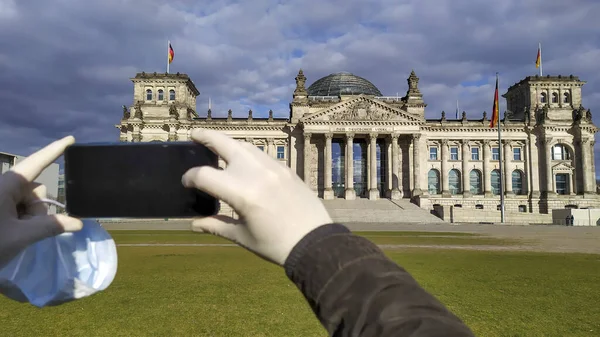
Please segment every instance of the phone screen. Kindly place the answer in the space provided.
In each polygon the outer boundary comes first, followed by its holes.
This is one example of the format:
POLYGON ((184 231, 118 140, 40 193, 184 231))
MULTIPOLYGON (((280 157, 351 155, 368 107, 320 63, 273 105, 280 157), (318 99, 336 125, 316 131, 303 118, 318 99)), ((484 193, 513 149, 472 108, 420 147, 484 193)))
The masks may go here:
POLYGON ((75 144, 67 148, 64 154, 66 212, 72 216, 84 218, 182 218, 208 216, 217 214, 219 209, 219 201, 211 196, 196 189, 185 188, 182 184, 182 175, 191 168, 199 166, 218 167, 218 157, 205 146, 190 142, 151 142, 145 143, 75 144))

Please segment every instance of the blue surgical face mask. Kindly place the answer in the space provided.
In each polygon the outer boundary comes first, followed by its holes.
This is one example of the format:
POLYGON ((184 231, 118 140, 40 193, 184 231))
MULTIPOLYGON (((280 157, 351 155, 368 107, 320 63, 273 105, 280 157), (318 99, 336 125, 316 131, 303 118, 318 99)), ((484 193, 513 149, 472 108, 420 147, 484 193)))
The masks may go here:
POLYGON ((84 218, 82 231, 70 233, 65 233, 39 241, 27 247, 0 270, 0 293, 14 300, 22 302, 28 302, 35 306, 40 307, 56 305, 89 296, 95 293, 106 289, 113 281, 117 270, 117 252, 115 242, 107 231, 98 222, 84 218))

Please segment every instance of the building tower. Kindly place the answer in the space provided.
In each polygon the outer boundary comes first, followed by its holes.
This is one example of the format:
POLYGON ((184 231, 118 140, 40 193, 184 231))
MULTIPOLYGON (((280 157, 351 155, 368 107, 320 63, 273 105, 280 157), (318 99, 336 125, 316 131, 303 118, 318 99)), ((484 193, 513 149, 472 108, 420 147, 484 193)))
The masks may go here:
POLYGON ((115 126, 121 130, 120 141, 129 142, 154 141, 174 141, 178 139, 180 133, 187 133, 193 118, 198 117, 196 110, 196 101, 200 93, 187 74, 149 73, 142 72, 130 79, 134 85, 133 104, 129 107, 123 106, 123 116, 120 124, 115 126), (168 131, 167 139, 164 139, 165 131, 168 131))
POLYGON ((532 168, 540 177, 540 189, 548 204, 549 209, 553 208, 551 199, 558 195, 579 195, 591 197, 596 191, 593 143, 598 128, 592 123, 591 111, 582 106, 582 87, 587 83, 576 76, 536 76, 527 77, 509 88, 503 96, 507 102, 508 118, 511 122, 524 122, 531 139, 532 146, 540 154, 536 164, 532 168))

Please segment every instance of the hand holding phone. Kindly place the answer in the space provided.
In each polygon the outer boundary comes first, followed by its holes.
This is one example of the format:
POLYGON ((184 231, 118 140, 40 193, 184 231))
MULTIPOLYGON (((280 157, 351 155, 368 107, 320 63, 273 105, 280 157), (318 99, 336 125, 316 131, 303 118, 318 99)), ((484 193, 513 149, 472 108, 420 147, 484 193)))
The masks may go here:
POLYGON ((219 209, 219 200, 194 188, 185 188, 181 182, 182 175, 191 168, 201 166, 218 167, 218 157, 205 146, 191 142, 150 142, 148 143, 120 143, 74 144, 65 150, 65 178, 66 212, 72 216, 84 218, 184 218, 208 216, 217 214, 219 209))
POLYGON ((296 173, 250 143, 243 143, 215 130, 197 129, 192 132, 192 139, 200 144, 205 145, 222 158, 228 165, 223 171, 210 167, 196 167, 188 171, 182 179, 186 186, 195 187, 214 196, 230 205, 241 218, 236 220, 228 216, 220 215, 193 220, 194 230, 207 232, 221 236, 237 243, 269 261, 283 266, 293 247, 307 234, 318 227, 333 222, 322 202, 308 186, 296 173))
POLYGON ((46 187, 33 182, 42 172, 49 165, 62 155, 65 148, 75 141, 71 135, 62 139, 55 141, 18 163, 10 170, 0 176, 0 269, 26 247, 40 240, 65 232, 72 232, 79 231, 83 225, 81 220, 61 214, 55 214, 49 215, 46 205, 38 202, 46 197, 46 187))

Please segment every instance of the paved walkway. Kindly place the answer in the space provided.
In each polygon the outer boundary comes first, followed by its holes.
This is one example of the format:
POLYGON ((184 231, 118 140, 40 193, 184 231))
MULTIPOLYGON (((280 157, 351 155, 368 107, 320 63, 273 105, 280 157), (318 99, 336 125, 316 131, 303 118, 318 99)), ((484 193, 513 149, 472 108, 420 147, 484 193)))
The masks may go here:
MULTIPOLYGON (((422 245, 382 245, 383 248, 391 249, 418 248, 468 249, 481 250, 518 250, 556 252, 574 252, 600 254, 600 226, 592 227, 570 227, 546 225, 513 226, 505 225, 473 224, 418 224, 396 223, 348 223, 347 226, 352 230, 359 231, 411 231, 434 232, 457 232, 474 233, 491 237, 522 240, 523 244, 514 246, 450 246, 438 245, 434 246, 422 245)), ((122 229, 127 230, 190 230, 190 221, 134 221, 118 223, 103 223, 104 227, 110 230, 122 229)))

